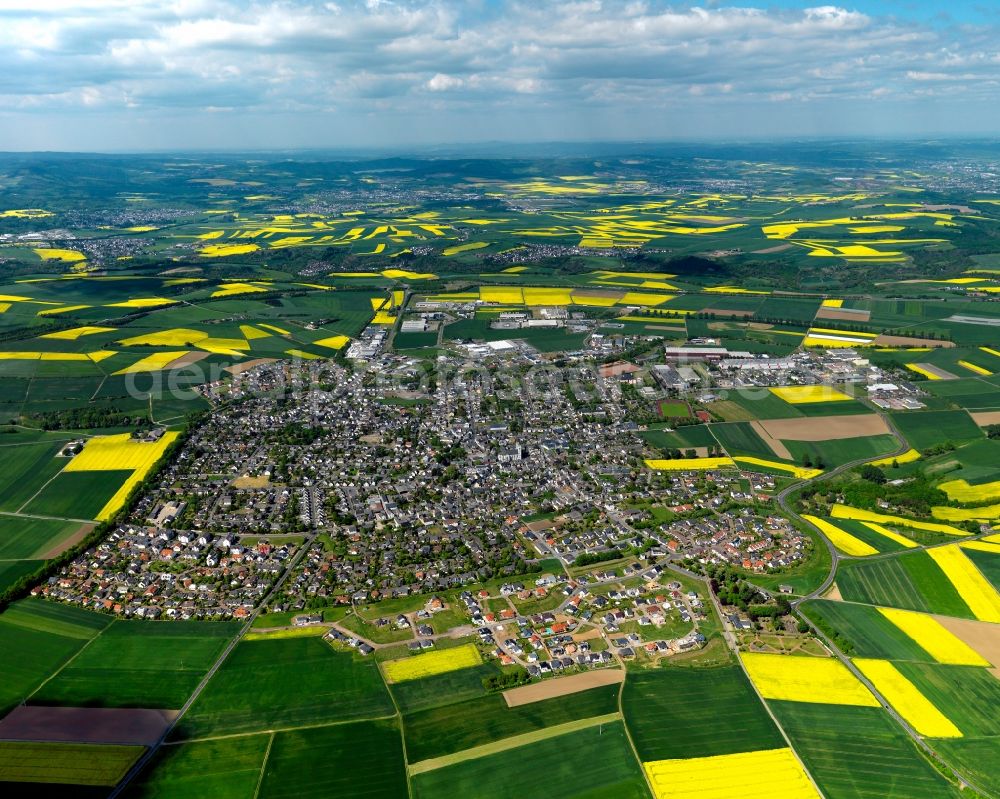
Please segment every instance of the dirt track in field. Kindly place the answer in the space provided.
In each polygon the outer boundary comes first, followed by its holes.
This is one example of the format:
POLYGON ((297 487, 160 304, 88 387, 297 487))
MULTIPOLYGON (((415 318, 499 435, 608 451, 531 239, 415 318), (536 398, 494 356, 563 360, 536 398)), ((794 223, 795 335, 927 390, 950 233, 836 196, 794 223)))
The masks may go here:
POLYGON ((81 541, 94 529, 95 524, 84 524, 68 538, 56 544, 45 552, 38 556, 43 559, 49 559, 54 558, 81 541))
POLYGON ((993 665, 992 673, 1000 679, 1000 625, 985 622, 935 615, 934 618, 993 665))
POLYGON ((624 680, 625 674, 624 670, 607 668, 531 684, 508 690, 503 693, 508 707, 514 707, 529 704, 547 699, 569 695, 593 688, 620 683, 624 680))
POLYGON ((885 434, 890 432, 883 418, 876 414, 838 416, 814 417, 759 421, 752 424, 759 424, 771 438, 801 441, 824 441, 885 434))
POLYGON ((191 351, 173 361, 164 367, 165 370, 181 368, 198 362, 208 357, 210 353, 206 352, 191 351))
POLYGON ((29 706, 18 706, 0 722, 0 740, 70 742, 152 746, 159 740, 167 726, 178 715, 176 710, 128 708, 113 709, 107 708, 29 706))
POLYGON ((776 456, 781 459, 793 460, 792 455, 783 442, 770 434, 759 421, 751 421, 751 425, 760 438, 765 442, 776 456))

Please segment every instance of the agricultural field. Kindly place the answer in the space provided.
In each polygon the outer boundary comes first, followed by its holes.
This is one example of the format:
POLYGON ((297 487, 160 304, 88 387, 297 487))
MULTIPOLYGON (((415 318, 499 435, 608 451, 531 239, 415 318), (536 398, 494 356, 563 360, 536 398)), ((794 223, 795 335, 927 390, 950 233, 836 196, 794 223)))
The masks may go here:
POLYGON ((619 685, 591 689, 565 697, 558 697, 509 708, 503 696, 498 694, 404 715, 403 724, 408 761, 414 763, 447 755, 454 752, 487 744, 531 732, 584 719, 617 713, 619 685))
POLYGON ((926 759, 907 736, 882 709, 841 705, 822 705, 772 700, 769 704, 799 757, 826 795, 832 799, 937 799, 957 798, 960 794, 926 759))
POLYGON ((5 741, 0 743, 0 786, 3 782, 99 786, 115 786, 145 749, 140 746, 129 746, 5 741))
POLYGON ((267 639, 240 642, 174 731, 174 739, 182 739, 317 725, 328 722, 393 715, 393 707, 374 661, 359 661, 354 655, 335 651, 319 637, 267 639))
POLYGON ((837 572, 837 585, 844 600, 882 606, 968 618, 976 618, 972 611, 949 579, 927 552, 912 552, 876 560, 847 562, 837 572))
POLYGON ((42 704, 86 705, 106 707, 180 708, 240 626, 227 622, 152 622, 115 620, 104 629, 77 656, 31 696, 31 702, 42 704))
POLYGON ((24 600, 8 608, 0 617, 0 669, 6 678, 0 684, 0 707, 4 712, 32 695, 43 682, 49 679, 112 623, 110 618, 89 612, 36 600, 24 600))
POLYGON ((306 796, 359 796, 389 799, 406 795, 407 781, 400 734, 394 721, 361 721, 351 723, 274 733, 256 796, 268 799, 279 799, 306 796))
POLYGON ((444 799, 458 795, 497 799, 513 796, 530 796, 538 790, 540 775, 544 775, 544 781, 557 786, 563 795, 607 799, 648 799, 649 793, 639 765, 629 745, 623 723, 612 721, 467 759, 416 774, 411 780, 413 795, 419 799, 444 799))
POLYGON ((784 745, 783 739, 739 665, 732 665, 713 668, 689 669, 676 667, 629 673, 622 694, 622 710, 638 755, 643 762, 729 754, 751 750, 778 748, 784 745))
POLYGON ((166 745, 160 747, 151 763, 128 787, 124 795, 132 799, 184 799, 201 792, 223 799, 252 799, 259 783, 261 771, 270 742, 270 735, 261 734, 166 745))
MULTIPOLYGON (((515 557, 561 575, 578 552, 605 549, 576 538, 560 563, 561 535, 605 534, 626 510, 638 533, 628 557, 571 568, 574 575, 612 570, 583 601, 594 651, 617 649, 589 602, 620 584, 630 589, 686 528, 679 558, 709 540, 749 582, 775 592, 810 595, 833 569, 822 534, 843 554, 829 596, 796 606, 807 617, 873 680, 895 708, 946 757, 999 795, 996 692, 985 655, 951 629, 955 619, 1000 624, 1000 545, 965 543, 979 519, 1000 522, 1000 444, 985 429, 1000 422, 1000 254, 993 253, 1000 215, 981 178, 987 159, 947 163, 948 147, 841 144, 835 162, 822 147, 711 146, 695 161, 682 151, 643 145, 635 159, 590 156, 344 160, 227 156, 125 156, 112 162, 0 157, 3 282, 0 299, 0 590, 41 568, 59 590, 75 569, 105 570, 66 598, 113 607, 112 575, 139 593, 148 587, 145 555, 115 572, 89 553, 58 574, 53 559, 118 513, 199 412, 226 413, 225 383, 258 363, 305 361, 319 409, 343 388, 330 374, 365 386, 371 363, 408 383, 374 401, 380 415, 413 421, 414 437, 371 434, 372 457, 356 467, 372 473, 415 442, 434 459, 430 479, 395 507, 409 514, 425 493, 458 496, 443 433, 424 440, 426 412, 525 433, 520 399, 487 392, 471 403, 439 404, 444 395, 409 389, 412 373, 473 362, 485 374, 630 364, 621 376, 609 368, 610 416, 595 395, 545 399, 566 416, 526 448, 526 462, 545 450, 553 469, 593 458, 595 495, 536 552, 521 525, 570 510, 559 489, 535 495, 525 479, 507 509, 493 502, 487 524, 420 512, 435 546, 447 551, 453 530, 503 528, 515 557), (861 460, 874 461, 899 494, 926 489, 932 511, 909 519, 896 503, 883 513, 849 508, 836 496, 806 517, 813 546, 795 566, 770 570, 743 557, 782 509, 793 481, 881 480, 861 469, 829 472, 861 460), (884 381, 916 386, 925 410, 883 412, 859 357, 880 368, 884 381), (675 363, 663 345, 724 348, 768 357, 752 364, 675 363), (373 329, 387 336, 383 351, 353 358, 373 329), (167 429, 159 442, 139 443, 129 433, 152 424, 167 429), (578 445, 600 428, 620 435, 610 447, 578 445), (468 345, 503 340, 525 342, 505 355, 468 345), (715 481, 726 486, 710 503, 697 496, 715 481), (59 453, 75 439, 85 444, 73 459, 59 453), (421 319, 428 332, 402 332, 403 323, 421 319)), ((409 559, 402 537, 384 548, 386 562, 363 564, 367 543, 389 527, 370 501, 294 468, 294 446, 284 441, 231 459, 247 469, 246 483, 206 473, 244 511, 253 491, 315 489, 334 522, 264 522, 241 542, 254 559, 272 540, 318 547, 290 581, 303 595, 271 597, 251 633, 230 648, 242 623, 138 621, 25 599, 0 612, 0 710, 29 705, 181 709, 225 651, 225 659, 125 795, 132 797, 513 797, 555 794, 600 799, 702 796, 775 795, 835 799, 958 797, 958 792, 839 659, 743 653, 736 664, 709 603, 708 648, 665 661, 640 653, 623 671, 625 682, 512 706, 483 681, 515 672, 466 630, 456 573, 485 568, 480 551, 444 552, 440 586, 427 568, 383 580, 392 559, 409 559), (437 640, 429 653, 406 654, 414 631, 390 619, 423 606, 415 594, 365 606, 378 590, 412 585, 441 592, 453 607, 424 619, 437 640), (302 608, 376 644, 368 658, 322 638, 327 626, 293 627, 302 608)), ((0 781, 56 777, 77 788, 115 783, 138 752, 3 744, 0 781)), ((566 595, 498 599, 495 590, 482 601, 484 613, 554 611, 566 595)), ((240 534, 242 519, 206 523, 191 507, 192 529, 240 534)), ((535 578, 489 562, 491 591, 504 580, 535 578)), ((681 629, 622 624, 648 642, 681 629)), ((157 563, 161 589, 189 563, 157 563)), ((377 480, 418 482, 401 462, 377 480)), ((179 595, 154 590, 147 604, 163 612, 179 595)), ((210 579, 238 576, 232 560, 210 579)))

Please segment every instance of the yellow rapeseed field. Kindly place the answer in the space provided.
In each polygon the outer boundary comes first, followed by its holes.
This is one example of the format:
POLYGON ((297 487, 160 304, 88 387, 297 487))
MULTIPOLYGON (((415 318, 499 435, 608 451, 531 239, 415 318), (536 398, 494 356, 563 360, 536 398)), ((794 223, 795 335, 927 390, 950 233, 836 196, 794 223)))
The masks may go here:
POLYGON ((350 337, 343 335, 336 335, 330 337, 314 341, 313 344, 319 346, 335 349, 340 349, 350 341, 350 337))
POLYGON ((884 514, 843 505, 838 503, 833 506, 831 514, 833 518, 853 519, 868 522, 873 522, 943 533, 958 536, 968 536, 968 532, 952 526, 938 523, 918 521, 890 514, 884 514))
POLYGON ((965 360, 959 360, 957 364, 979 375, 989 376, 993 374, 993 372, 983 367, 965 360))
POLYGON ((1000 480, 971 486, 964 478, 941 483, 937 487, 946 493, 950 500, 966 503, 984 502, 993 499, 1000 499, 1000 480))
POLYGON ((932 507, 932 516, 943 521, 958 522, 972 520, 988 521, 1000 519, 1000 503, 991 505, 981 506, 973 508, 956 508, 948 506, 938 506, 932 507))
POLYGON ((86 259, 86 255, 74 250, 51 248, 39 248, 33 250, 41 259, 46 261, 55 260, 68 263, 73 263, 82 261, 86 259))
POLYGON ((273 334, 250 325, 244 325, 246 324, 240 326, 240 330, 244 337, 247 341, 271 337, 270 336, 273 334))
POLYGON ((870 545, 822 518, 807 514, 802 517, 819 528, 822 532, 834 545, 838 550, 847 555, 861 557, 879 554, 878 550, 870 545))
POLYGON ((118 343, 124 346, 179 346, 192 345, 209 337, 207 333, 193 329, 175 328, 147 333, 120 340, 118 343))
POLYGON ((179 434, 174 431, 168 431, 156 442, 143 442, 132 439, 129 433, 106 436, 99 436, 89 439, 81 452, 70 461, 63 472, 134 470, 129 477, 95 517, 100 522, 110 518, 122 507, 133 487, 142 481, 179 434))
POLYGON ((519 305, 523 304, 524 300, 522 289, 517 287, 488 287, 484 286, 479 289, 479 299, 485 302, 489 302, 519 305))
POLYGON ((469 243, 447 247, 441 252, 445 256, 452 256, 464 252, 484 248, 490 245, 488 242, 469 242, 469 243))
POLYGON ((811 479, 824 473, 822 469, 800 467, 795 465, 749 456, 734 456, 733 459, 737 462, 761 466, 790 473, 799 479, 811 479))
POLYGON ((903 464, 915 461, 922 457, 920 453, 915 449, 911 448, 906 452, 899 456, 883 458, 868 462, 870 465, 878 467, 887 466, 891 466, 894 461, 899 464, 903 464))
POLYGON ((17 351, 5 352, 0 352, 0 360, 30 360, 53 361, 85 361, 98 362, 116 354, 114 351, 101 350, 88 353, 66 352, 17 351))
POLYGON ((86 305, 68 305, 55 308, 44 309, 38 312, 37 315, 42 317, 60 314, 89 308, 92 306, 86 305))
POLYGON ((913 541, 906 537, 877 523, 872 522, 862 521, 861 524, 878 534, 883 536, 901 545, 905 548, 916 548, 918 545, 913 541))
POLYGON ((936 547, 925 550, 940 567, 977 619, 994 623, 1000 623, 1000 595, 996 590, 969 559, 956 543, 942 547, 936 547))
POLYGON ((625 305, 650 306, 657 306, 674 298, 673 295, 629 291, 620 299, 618 304, 625 305))
POLYGON ((154 297, 152 298, 136 298, 125 301, 114 303, 110 303, 105 307, 126 308, 148 308, 176 304, 175 300, 154 297))
POLYGON ((910 370, 925 377, 929 380, 941 380, 940 376, 914 363, 908 363, 904 366, 910 370))
POLYGON ((821 304, 822 307, 835 308, 842 308, 844 301, 843 299, 824 299, 821 304))
POLYGON ((791 404, 801 404, 836 401, 846 401, 852 399, 850 396, 838 390, 826 385, 810 385, 808 386, 790 386, 769 388, 770 391, 781 399, 791 404))
POLYGON ((767 699, 794 701, 822 704, 835 704, 877 707, 879 702, 845 665, 837 659, 762 653, 742 653, 740 657, 750 677, 760 694, 767 699))
POLYGON ((1000 357, 1000 351, 986 346, 982 346, 978 348, 984 352, 993 356, 1000 357))
POLYGON ((408 270, 398 269, 388 269, 381 272, 382 276, 391 279, 424 280, 432 280, 437 279, 437 275, 433 273, 419 273, 408 270))
POLYGON ((526 287, 522 290, 525 304, 535 306, 557 306, 568 305, 573 302, 571 289, 565 288, 546 288, 526 287))
POLYGON ((43 334, 40 338, 59 340, 76 340, 84 336, 108 332, 114 332, 116 328, 96 326, 82 326, 80 327, 43 334))
POLYGON ((248 254, 257 251, 259 248, 258 244, 251 243, 247 244, 222 244, 208 245, 202 248, 199 254, 203 257, 225 257, 235 255, 248 254))
POLYGON ((777 799, 819 799, 819 794, 792 750, 788 748, 704 757, 644 762, 643 766, 656 799, 731 799, 735 797, 773 797, 777 799))
POLYGON ((991 665, 968 645, 948 630, 930 615, 912 611, 888 608, 878 608, 879 612, 940 663, 953 665, 976 666, 987 666, 991 665))
MULTIPOLYGON (((262 293, 271 290, 269 286, 243 282, 221 283, 217 290, 211 293, 212 298, 232 296, 250 293, 262 293)), ((246 245, 251 246, 256 247, 256 245, 246 245)))
POLYGON ((261 323, 258 326, 265 329, 284 336, 291 335, 289 331, 279 327, 273 325, 261 323))
POLYGON ((129 366, 112 373, 115 375, 121 375, 142 372, 148 372, 161 370, 174 361, 188 354, 187 350, 171 351, 152 354, 144 357, 129 366))
POLYGON ((292 349, 285 351, 285 354, 295 358, 300 358, 304 360, 311 360, 320 359, 321 356, 298 349, 292 349))
POLYGON ((896 711, 903 718, 922 736, 937 738, 951 738, 962 737, 961 731, 936 707, 889 661, 876 659, 856 658, 853 662, 896 711))
POLYGON ((458 647, 433 651, 409 657, 384 662, 383 667, 387 678, 393 682, 400 682, 427 677, 448 672, 480 665, 482 661, 479 651, 474 644, 469 643, 458 647))
POLYGON ((646 459, 645 463, 648 468, 661 471, 704 470, 733 467, 736 463, 729 457, 703 457, 696 458, 668 460, 658 459, 646 459))

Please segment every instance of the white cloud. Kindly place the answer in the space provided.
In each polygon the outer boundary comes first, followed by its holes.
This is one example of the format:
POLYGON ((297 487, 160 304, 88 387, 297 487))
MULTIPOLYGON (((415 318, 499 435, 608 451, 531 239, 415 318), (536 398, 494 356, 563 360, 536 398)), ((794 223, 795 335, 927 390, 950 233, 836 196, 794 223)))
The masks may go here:
POLYGON ((655 121, 662 103, 716 112, 719 108, 807 100, 818 105, 828 98, 867 104, 905 102, 934 84, 961 85, 971 98, 994 100, 1000 73, 1000 41, 996 30, 988 27, 936 28, 895 18, 879 18, 834 5, 792 10, 706 3, 704 8, 670 5, 663 1, 449 0, 83 0, 0 0, 0 96, 17 99, 11 105, 43 114, 46 109, 127 109, 134 116, 186 109, 191 116, 210 108, 257 115, 278 109, 337 114, 341 120, 373 111, 400 118, 423 112, 431 92, 437 108, 489 120, 500 109, 557 121, 595 108, 655 121))

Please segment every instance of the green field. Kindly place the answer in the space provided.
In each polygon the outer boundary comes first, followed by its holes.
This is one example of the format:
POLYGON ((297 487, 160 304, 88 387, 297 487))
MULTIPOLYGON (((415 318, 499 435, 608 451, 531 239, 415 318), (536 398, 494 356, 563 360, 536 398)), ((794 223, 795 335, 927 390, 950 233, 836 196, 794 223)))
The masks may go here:
POLYGON ((33 703, 40 704, 112 707, 180 708, 240 626, 236 623, 220 622, 166 622, 114 621, 68 665, 31 697, 33 703))
POLYGON ((996 712, 1000 698, 1000 681, 988 669, 975 667, 919 663, 900 663, 896 666, 924 695, 968 737, 1000 736, 1000 717, 996 712))
POLYGON ((801 463, 807 458, 814 464, 822 462, 827 469, 854 461, 879 457, 898 450, 900 445, 892 435, 866 436, 827 441, 809 442, 789 440, 783 440, 796 462, 801 463))
POLYGON ((943 799, 960 795, 925 758, 909 738, 882 709, 779 701, 768 702, 796 751, 828 799, 943 799))
POLYGON ((648 430, 639 433, 640 437, 652 446, 662 449, 682 449, 702 447, 714 447, 717 443, 708 425, 685 425, 670 431, 651 425, 648 430))
POLYGON ((0 682, 0 712, 5 712, 25 699, 46 679, 52 675, 112 621, 108 618, 75 608, 34 600, 25 600, 8 608, 0 617, 0 671, 4 678, 0 682))
POLYGON ((867 561, 843 561, 837 573, 836 581, 844 600, 967 618, 976 618, 936 563, 924 552, 909 552, 896 556, 867 561))
POLYGON ((3 741, 0 745, 0 782, 39 783, 53 783, 71 785, 112 786, 117 784, 145 749, 141 746, 127 746, 41 742, 3 741))
POLYGON ((761 438, 753 428, 749 422, 732 422, 734 423, 716 424, 711 425, 710 429, 715 438, 726 450, 731 455, 748 455, 770 460, 779 460, 772 450, 761 438))
POLYGON ((981 438, 983 433, 966 411, 920 411, 893 413, 891 417, 894 424, 912 447, 921 450, 930 446, 950 441, 956 444, 981 438))
POLYGON ((259 799, 291 799, 295 797, 363 797, 367 799, 396 799, 407 796, 407 782, 401 739, 396 721, 365 721, 346 724, 275 733, 258 794, 259 799))
POLYGON ((80 527, 78 523, 21 517, 0 516, 0 560, 38 558, 60 542, 73 535, 80 527))
POLYGON ((407 714, 483 696, 484 690, 482 682, 484 678, 499 675, 500 669, 496 663, 488 662, 476 667, 463 669, 414 680, 391 684, 390 690, 401 712, 407 714))
POLYGON ((631 750, 622 723, 614 722, 572 732, 418 774, 411 781, 414 799, 454 799, 458 797, 475 797, 479 799, 506 799, 546 795, 553 790, 561 797, 585 799, 648 799, 649 795, 644 778, 631 750))
POLYGON ((693 669, 667 668, 629 673, 622 693, 622 709, 640 759, 644 762, 666 759, 711 756, 784 746, 782 737, 740 667, 732 666, 693 669))
POLYGON ((60 473, 45 486, 24 508, 25 513, 66 517, 76 519, 95 519, 97 515, 131 475, 131 470, 118 470, 114 471, 77 471, 60 473))
POLYGON ((983 575, 994 587, 1000 590, 1000 554, 970 549, 963 549, 963 551, 976 566, 983 575))
POLYGON ((912 660, 924 662, 935 662, 931 656, 876 609, 872 606, 826 600, 811 600, 802 606, 802 610, 825 630, 834 630, 854 646, 849 653, 854 656, 899 660, 912 660))
POLYGON ((501 693, 405 715, 403 723, 408 761, 412 763, 445 755, 547 727, 587 718, 617 712, 619 685, 595 688, 566 697, 561 697, 509 708, 501 693))
POLYGON ((30 574, 44 562, 41 560, 4 560, 0 562, 0 590, 3 590, 12 585, 26 575, 30 574))
POLYGON ((973 780, 978 787, 991 792, 992 796, 1000 795, 1000 774, 995 766, 1000 760, 1000 737, 970 738, 942 739, 934 742, 935 747, 948 762, 956 766, 962 774, 973 780))
POLYGON ((319 637, 244 641, 237 646, 175 729, 174 738, 178 739, 286 728, 393 714, 394 709, 375 662, 334 650, 319 637))
POLYGON ((199 796, 215 799, 253 799, 271 736, 264 734, 161 746, 149 764, 128 787, 123 795, 131 799, 188 799, 199 796))
POLYGON ((36 493, 47 481, 58 473, 69 461, 55 456, 62 449, 63 443, 40 442, 38 443, 0 447, 0 511, 16 511, 36 493))

